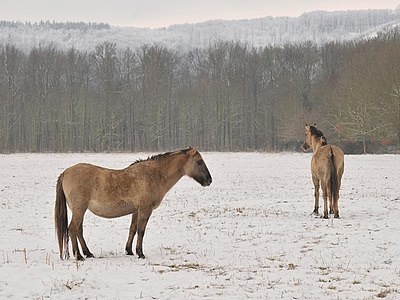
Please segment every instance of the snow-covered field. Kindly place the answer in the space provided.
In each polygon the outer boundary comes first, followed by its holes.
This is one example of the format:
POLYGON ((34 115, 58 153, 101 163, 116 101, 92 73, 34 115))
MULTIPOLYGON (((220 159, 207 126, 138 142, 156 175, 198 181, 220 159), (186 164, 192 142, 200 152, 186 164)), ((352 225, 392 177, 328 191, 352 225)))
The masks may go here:
POLYGON ((58 176, 66 167, 78 162, 89 162, 112 168, 122 168, 139 158, 146 158, 149 154, 24 154, 0 155, 0 298, 59 299, 239 299, 251 298, 272 299, 400 299, 400 156, 389 155, 375 156, 345 156, 345 170, 339 204, 341 218, 326 220, 309 215, 313 209, 313 188, 309 169, 311 154, 217 153, 202 153, 213 177, 213 184, 205 189, 189 178, 184 178, 168 193, 158 209, 151 216, 144 240, 145 260, 123 254, 130 222, 130 216, 108 220, 87 213, 84 224, 84 234, 89 247, 96 257, 77 264, 73 259, 61 261, 58 257, 58 247, 55 236, 54 219, 55 184, 58 176))

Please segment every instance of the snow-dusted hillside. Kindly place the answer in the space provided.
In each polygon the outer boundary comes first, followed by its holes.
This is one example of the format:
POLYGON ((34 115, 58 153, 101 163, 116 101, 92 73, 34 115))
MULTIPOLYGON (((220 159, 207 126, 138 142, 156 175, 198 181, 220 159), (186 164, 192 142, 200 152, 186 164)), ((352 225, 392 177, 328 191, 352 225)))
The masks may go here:
POLYGON ((274 45, 280 45, 288 43, 296 43, 310 40, 319 44, 331 41, 343 41, 368 36, 387 27, 393 26, 400 23, 400 10, 388 10, 381 10, 337 11, 333 12, 317 11, 304 14, 296 18, 292 17, 266 17, 257 19, 229 21, 223 20, 215 20, 202 23, 173 25, 167 28, 149 29, 150 28, 117 27, 101 24, 65 23, 66 24, 44 22, 37 24, 14 22, 0 22, 0 44, 12 43, 25 50, 29 50, 34 46, 51 43, 62 49, 73 47, 80 50, 93 50, 96 44, 104 41, 115 42, 119 48, 135 48, 145 44, 159 43, 169 48, 180 50, 205 47, 216 40, 234 40, 257 46, 274 45))

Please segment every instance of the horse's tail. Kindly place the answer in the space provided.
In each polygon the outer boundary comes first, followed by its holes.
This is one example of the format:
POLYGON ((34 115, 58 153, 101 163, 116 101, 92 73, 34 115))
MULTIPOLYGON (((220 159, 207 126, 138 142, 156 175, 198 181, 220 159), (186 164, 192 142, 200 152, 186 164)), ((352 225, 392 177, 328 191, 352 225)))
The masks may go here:
POLYGON ((337 169, 335 163, 335 158, 332 147, 330 147, 329 163, 330 165, 330 187, 332 198, 333 204, 336 201, 338 193, 338 184, 337 169))
POLYGON ((60 258, 63 259, 63 252, 65 252, 65 256, 68 257, 68 223, 67 210, 66 199, 63 188, 63 174, 61 174, 58 179, 56 187, 56 191, 55 214, 55 223, 57 238, 58 238, 60 258))

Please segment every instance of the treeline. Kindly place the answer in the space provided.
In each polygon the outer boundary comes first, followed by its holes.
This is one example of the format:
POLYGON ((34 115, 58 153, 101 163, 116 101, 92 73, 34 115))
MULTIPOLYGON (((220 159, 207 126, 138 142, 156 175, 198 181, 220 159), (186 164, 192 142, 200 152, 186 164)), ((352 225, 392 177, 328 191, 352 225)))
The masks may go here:
POLYGON ((88 22, 90 23, 80 22, 61 22, 51 21, 53 22, 48 21, 32 22, 10 21, 0 20, 0 27, 7 28, 19 28, 23 29, 28 28, 26 29, 33 28, 51 29, 58 30, 87 30, 94 29, 98 30, 103 29, 110 29, 110 25, 106 23, 94 23, 88 22))
POLYGON ((303 139, 305 122, 316 122, 331 142, 341 145, 348 152, 396 151, 400 143, 400 36, 398 30, 392 30, 367 41, 347 43, 329 43, 319 47, 310 42, 294 45, 257 48, 237 42, 216 42, 206 48, 180 53, 158 45, 147 45, 139 48, 120 51, 115 43, 105 42, 97 45, 93 52, 82 52, 72 48, 67 51, 59 50, 52 44, 33 48, 27 53, 10 44, 0 46, 0 151, 4 153, 15 152, 121 151, 162 151, 186 147, 190 145, 200 146, 202 151, 296 150, 303 139))

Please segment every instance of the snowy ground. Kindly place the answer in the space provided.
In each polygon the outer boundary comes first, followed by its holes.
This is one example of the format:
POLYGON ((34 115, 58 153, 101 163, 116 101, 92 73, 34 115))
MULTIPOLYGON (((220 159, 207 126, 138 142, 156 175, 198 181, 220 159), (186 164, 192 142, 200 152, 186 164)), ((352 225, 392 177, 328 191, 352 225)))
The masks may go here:
POLYGON ((240 299, 251 298, 274 299, 400 299, 400 156, 345 156, 345 169, 339 205, 341 218, 326 220, 309 215, 313 208, 313 192, 309 169, 311 154, 204 153, 203 156, 213 177, 213 184, 205 189, 191 179, 183 178, 167 195, 150 219, 144 241, 145 260, 125 255, 124 248, 128 233, 130 217, 107 220, 88 213, 85 219, 85 237, 96 258, 79 262, 78 269, 74 260, 59 261, 53 216, 56 178, 65 168, 77 162, 89 162, 112 168, 123 168, 138 158, 146 158, 148 154, 26 154, 0 155, 0 298, 59 299, 240 299))

